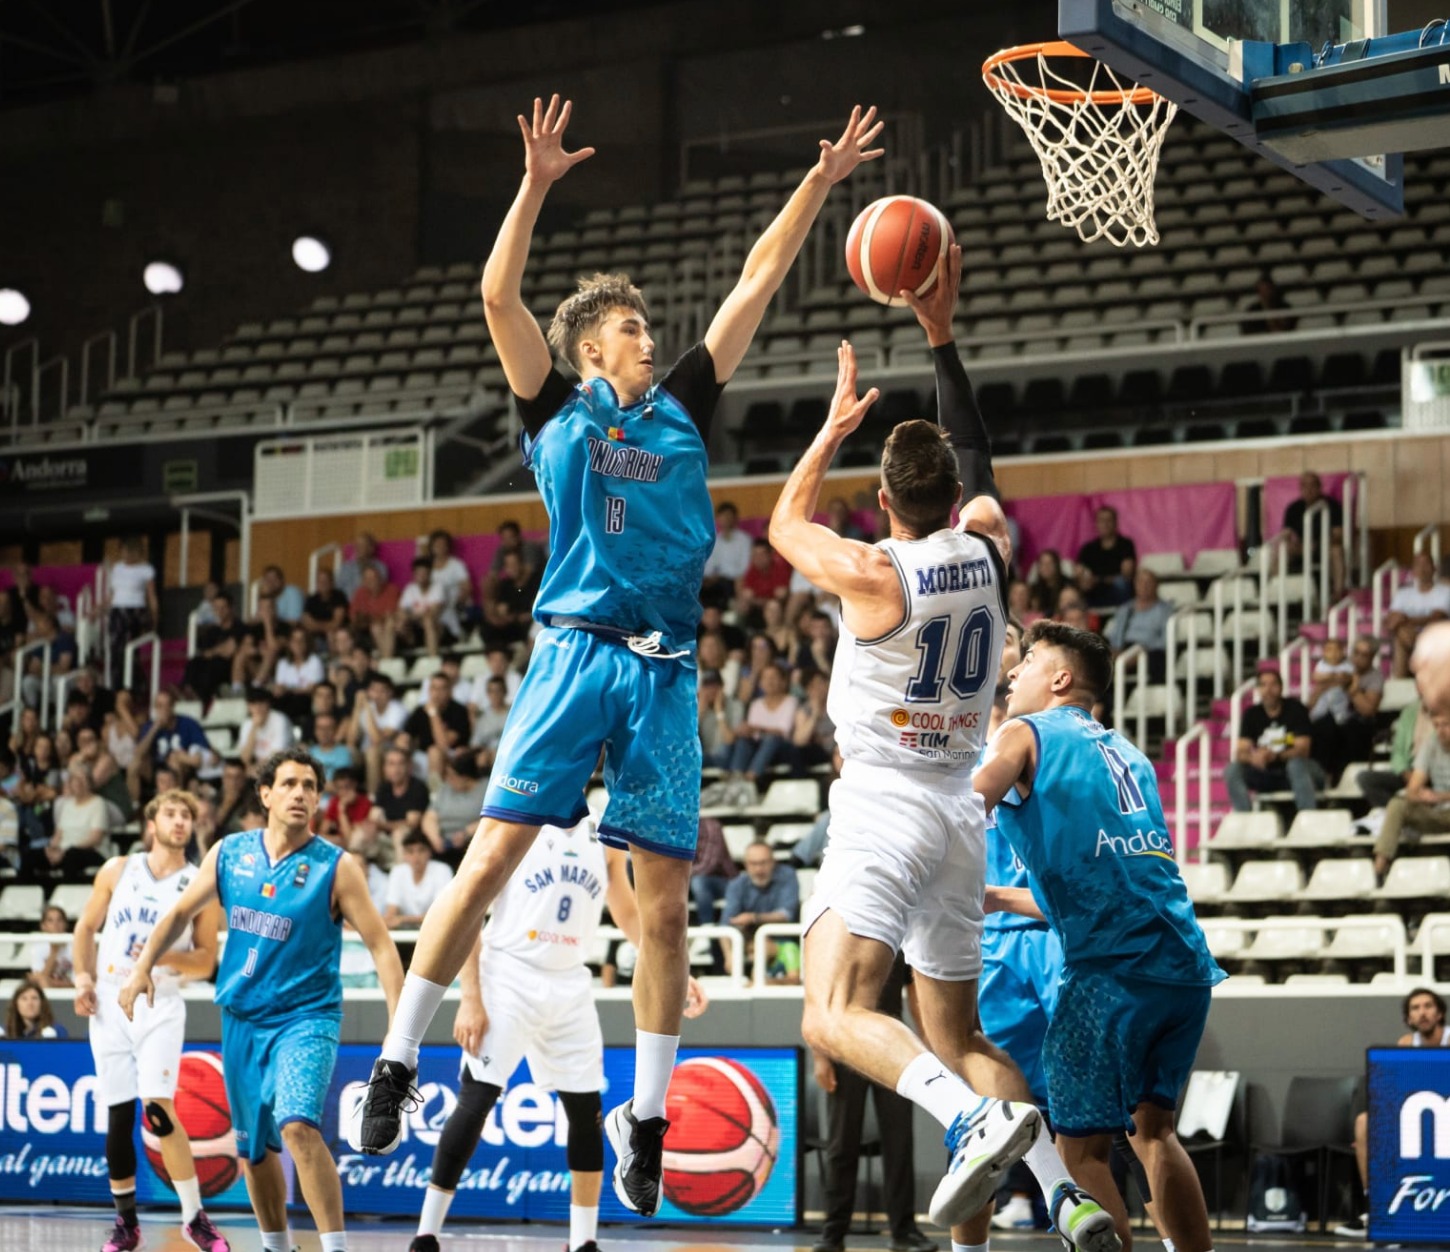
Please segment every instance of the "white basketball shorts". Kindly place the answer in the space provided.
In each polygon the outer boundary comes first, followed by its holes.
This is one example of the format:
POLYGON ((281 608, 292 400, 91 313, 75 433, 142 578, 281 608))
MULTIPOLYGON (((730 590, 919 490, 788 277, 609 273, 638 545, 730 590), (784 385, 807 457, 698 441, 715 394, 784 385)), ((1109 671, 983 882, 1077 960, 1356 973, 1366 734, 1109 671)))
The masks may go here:
POLYGON ((583 966, 561 972, 545 970, 485 948, 482 966, 482 993, 489 1024, 478 1054, 464 1054, 463 1063, 475 1080, 505 1088, 522 1058, 527 1057, 534 1083, 546 1089, 569 1092, 596 1092, 604 1090, 603 1041, 589 970, 583 966))
POLYGON ((171 1099, 175 1093, 185 1032, 185 1002, 177 995, 158 994, 153 1007, 142 996, 134 1006, 134 1020, 128 1020, 116 1001, 118 986, 101 981, 97 987, 98 1012, 91 1020, 89 1034, 102 1099, 106 1106, 142 1099, 171 1099))
POLYGON ((904 770, 849 760, 831 789, 829 838, 818 878, 801 918, 806 931, 828 909, 838 915, 853 935, 878 941, 903 953, 913 970, 944 982, 978 979, 982 969, 981 945, 985 876, 985 810, 981 797, 972 788, 969 770, 954 776, 904 770))

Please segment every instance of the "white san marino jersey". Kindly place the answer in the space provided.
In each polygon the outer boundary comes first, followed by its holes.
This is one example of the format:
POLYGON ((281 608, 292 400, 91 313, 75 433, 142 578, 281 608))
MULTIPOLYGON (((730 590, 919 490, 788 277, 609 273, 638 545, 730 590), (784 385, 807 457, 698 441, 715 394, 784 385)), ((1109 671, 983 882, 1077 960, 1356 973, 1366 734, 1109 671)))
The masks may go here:
MULTIPOLYGON (((156 879, 148 865, 147 852, 138 852, 127 857, 124 868, 112 894, 104 926, 98 939, 97 968, 99 980, 121 984, 131 975, 133 965, 158 922, 174 905, 196 875, 196 868, 189 864, 164 878, 156 879)), ((178 993, 181 979, 165 966, 156 966, 154 979, 158 995, 178 993)), ((169 951, 189 951, 193 947, 191 927, 169 951)))
POLYGON ((906 769, 948 771, 971 767, 978 758, 989 721, 1005 633, 1005 581, 1000 554, 990 541, 974 534, 945 529, 919 540, 886 539, 876 545, 887 552, 900 575, 906 614, 898 628, 876 639, 859 640, 842 621, 827 707, 843 758, 906 769))
POLYGON ((570 830, 544 825, 524 859, 497 899, 483 934, 484 960, 492 953, 502 953, 546 970, 559 971, 583 967, 598 928, 605 903, 607 872, 604 846, 599 842, 593 819, 586 818, 570 830))

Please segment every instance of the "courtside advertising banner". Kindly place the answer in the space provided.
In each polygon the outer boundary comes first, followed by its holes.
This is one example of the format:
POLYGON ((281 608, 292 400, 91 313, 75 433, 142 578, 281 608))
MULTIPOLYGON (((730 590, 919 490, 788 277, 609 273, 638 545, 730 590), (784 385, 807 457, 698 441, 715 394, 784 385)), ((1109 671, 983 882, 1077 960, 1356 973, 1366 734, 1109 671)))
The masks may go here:
MULTIPOLYGON (((785 1226, 798 1218, 798 1113, 800 1065, 796 1048, 683 1049, 668 1094, 663 1196, 659 1221, 785 1226)), ((0 1201, 110 1203, 104 1148, 108 1112, 99 1099, 90 1048, 85 1041, 0 1042, 0 1201)), ((492 1112, 458 1190, 450 1215, 511 1220, 568 1220, 567 1121, 556 1095, 533 1084, 525 1061, 492 1112)), ((338 1163, 348 1213, 415 1217, 420 1210, 439 1133, 457 1098, 459 1052, 454 1047, 428 1046, 420 1054, 419 1105, 406 1116, 403 1141, 395 1153, 382 1159, 353 1153, 339 1131, 352 1104, 360 1098, 377 1048, 346 1044, 340 1051, 321 1129, 338 1163)), ((191 1138, 203 1197, 213 1210, 248 1209, 216 1045, 191 1045, 182 1058, 175 1101, 178 1117, 191 1138)), ((138 1170, 137 1202, 172 1207, 176 1202, 156 1138, 146 1130, 137 1108, 138 1149, 149 1163, 138 1170)), ((628 1047, 605 1049, 606 1110, 633 1090, 634 1052, 628 1047)), ((639 1220, 619 1204, 606 1179, 600 1211, 604 1221, 639 1220)), ((282 1156, 295 1206, 301 1206, 288 1156, 282 1156)))
MULTIPOLYGON (((663 1196, 656 1220, 666 1222, 786 1226, 797 1222, 799 1054, 795 1048, 744 1048, 717 1050, 682 1049, 666 1101, 671 1128, 665 1140, 663 1196)), ((449 1216, 566 1221, 568 1217, 567 1122, 557 1095, 534 1084, 524 1061, 489 1117, 481 1141, 459 1185, 449 1216)), ((425 1046, 419 1056, 418 1107, 406 1117, 402 1144, 389 1158, 366 1157, 351 1151, 342 1135, 346 1114, 362 1094, 377 1048, 346 1044, 341 1050, 323 1130, 338 1161, 347 1212, 415 1216, 420 1209, 438 1136, 457 1099, 459 1056, 457 1047, 425 1046)), ((626 1047, 606 1047, 604 1110, 627 1098, 634 1084, 634 1050, 626 1047)), ((606 1176, 600 1212, 603 1221, 640 1220, 618 1203, 606 1176)), ((607 1154, 606 1171, 613 1169, 613 1154, 607 1154)))
POLYGON ((1367 1051, 1369 1139, 1369 1238, 1381 1244, 1450 1244, 1450 1048, 1372 1048, 1367 1051))

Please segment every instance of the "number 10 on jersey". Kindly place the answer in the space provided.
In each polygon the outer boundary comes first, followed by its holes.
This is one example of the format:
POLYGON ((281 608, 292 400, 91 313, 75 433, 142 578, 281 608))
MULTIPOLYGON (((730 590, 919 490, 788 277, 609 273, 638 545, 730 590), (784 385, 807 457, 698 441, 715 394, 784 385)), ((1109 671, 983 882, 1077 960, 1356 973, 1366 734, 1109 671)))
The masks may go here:
POLYGON ((969 699, 978 693, 986 680, 990 659, 988 646, 993 624, 991 611, 984 606, 979 606, 970 613, 962 624, 956 640, 949 675, 943 676, 944 663, 953 642, 951 638, 953 620, 949 614, 931 618, 920 627, 914 643, 921 657, 917 672, 907 685, 904 699, 910 703, 940 703, 944 682, 958 699, 969 699))

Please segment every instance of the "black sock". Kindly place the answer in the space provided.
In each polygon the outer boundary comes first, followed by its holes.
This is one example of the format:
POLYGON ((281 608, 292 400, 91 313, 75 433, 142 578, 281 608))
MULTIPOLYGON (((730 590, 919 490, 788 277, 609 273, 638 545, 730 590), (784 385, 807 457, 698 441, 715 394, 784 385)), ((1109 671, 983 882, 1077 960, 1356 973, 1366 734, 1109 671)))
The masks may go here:
POLYGON ((134 1189, 123 1193, 113 1192, 112 1196, 118 1215, 129 1226, 134 1226, 138 1224, 138 1218, 136 1206, 136 1194, 134 1189))

